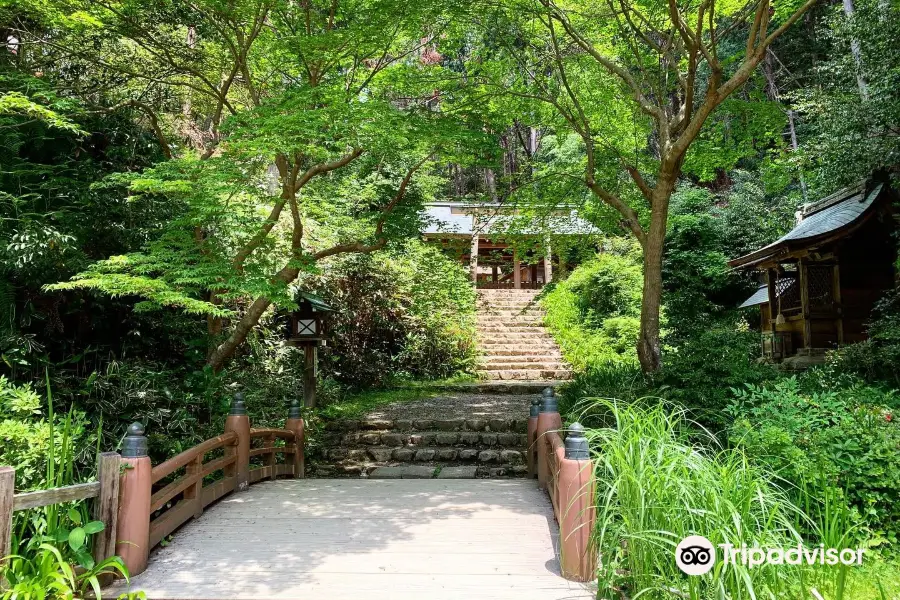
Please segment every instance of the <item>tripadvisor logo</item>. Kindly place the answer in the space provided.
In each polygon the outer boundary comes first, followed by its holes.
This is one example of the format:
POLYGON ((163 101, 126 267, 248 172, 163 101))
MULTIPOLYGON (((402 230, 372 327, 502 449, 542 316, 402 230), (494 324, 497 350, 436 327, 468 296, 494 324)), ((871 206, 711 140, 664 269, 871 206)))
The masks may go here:
POLYGON ((689 575, 701 575, 706 573, 711 570, 714 565, 716 558, 715 546, 706 538, 702 536, 688 536, 680 542, 676 548, 675 556, 677 566, 685 573, 689 575))
MULTIPOLYGON (((862 565, 864 549, 843 549, 825 548, 823 544, 810 549, 801 545, 790 548, 767 548, 736 546, 732 544, 719 544, 718 548, 721 552, 721 559, 726 564, 740 564, 751 569, 764 564, 773 565, 823 565, 834 566, 840 563, 846 565, 862 565)), ((677 545, 675 552, 676 563, 680 570, 689 575, 703 575, 711 570, 717 559, 716 547, 704 536, 688 536, 677 545)))

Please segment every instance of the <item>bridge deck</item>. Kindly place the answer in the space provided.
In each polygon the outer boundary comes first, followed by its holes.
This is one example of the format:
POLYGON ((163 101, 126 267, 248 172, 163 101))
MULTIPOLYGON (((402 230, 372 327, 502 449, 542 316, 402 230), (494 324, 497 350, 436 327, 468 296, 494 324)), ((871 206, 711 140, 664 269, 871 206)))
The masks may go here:
POLYGON ((558 531, 547 496, 530 480, 424 480, 306 479, 259 483, 246 492, 229 496, 175 534, 170 544, 151 555, 149 570, 132 579, 131 589, 143 589, 151 600, 281 599, 376 600, 386 599, 461 600, 480 598, 495 600, 544 600, 594 597, 595 592, 585 586, 561 578, 556 553, 558 531))

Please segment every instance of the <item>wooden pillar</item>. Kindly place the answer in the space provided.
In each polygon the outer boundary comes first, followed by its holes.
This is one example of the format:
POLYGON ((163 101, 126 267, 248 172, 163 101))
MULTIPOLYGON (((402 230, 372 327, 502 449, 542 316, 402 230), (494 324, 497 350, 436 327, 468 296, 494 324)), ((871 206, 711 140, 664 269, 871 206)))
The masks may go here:
POLYGON ((492 269, 492 282, 495 283, 498 281, 498 266, 493 264, 492 269))
POLYGON ((833 270, 833 305, 837 315, 836 324, 837 336, 839 345, 844 345, 843 312, 839 264, 835 263, 833 270))
POLYGON ((546 388, 542 394, 542 403, 536 428, 537 462, 537 471, 539 487, 546 490, 551 476, 547 445, 548 445, 546 434, 550 431, 559 431, 562 427, 561 417, 558 411, 555 395, 552 388, 546 388))
POLYGON ((596 563, 597 555, 591 542, 591 538, 596 518, 594 495, 595 490, 594 465, 589 454, 588 442, 583 433, 585 429, 578 423, 573 423, 565 440, 565 448, 562 456, 557 455, 559 470, 557 486, 560 534, 560 564, 562 575, 569 579, 579 581, 591 581, 596 575, 596 563))
POLYGON ((514 248, 513 255, 513 271, 514 279, 513 277, 514 285, 514 289, 521 289, 521 267, 518 255, 518 250, 514 248))
POLYGON ((544 281, 545 285, 550 283, 552 279, 552 258, 551 249, 549 243, 547 243, 546 250, 546 255, 544 259, 544 281))
POLYGON ((225 477, 234 477, 234 491, 243 491, 249 489, 250 427, 250 423, 242 393, 236 393, 233 398, 229 414, 225 421, 224 432, 234 432, 237 436, 237 442, 234 446, 226 447, 226 456, 236 455, 236 461, 225 469, 225 477))
POLYGON ((473 232, 472 236, 470 252, 470 274, 473 284, 477 283, 478 260, 479 242, 479 236, 477 232, 473 232))
POLYGON ((131 577, 146 570, 149 553, 149 540, 151 509, 152 479, 152 465, 147 453, 147 439, 144 435, 144 426, 139 423, 134 423, 128 427, 127 434, 123 442, 121 461, 124 467, 121 472, 119 507, 117 518, 116 554, 121 557, 131 577))
POLYGON ((812 347, 809 296, 808 283, 807 262, 805 258, 800 258, 798 267, 799 273, 799 280, 801 299, 801 313, 803 317, 803 340, 804 348, 808 349, 812 347))
POLYGON ((98 478, 100 486, 99 494, 94 501, 93 512, 93 519, 104 523, 105 528, 96 534, 93 540, 93 555, 95 562, 99 563, 115 555, 116 549, 116 539, 119 498, 121 458, 117 452, 107 452, 100 455, 98 463, 98 478))
POLYGON ((285 427, 294 433, 293 474, 294 478, 305 478, 305 426, 301 411, 299 402, 295 399, 291 405, 285 427))
POLYGON ((0 466, 0 573, 3 572, 2 566, 5 558, 11 554, 11 545, 15 481, 15 472, 14 468, 6 466, 0 466))
POLYGON ((306 342, 304 345, 304 364, 303 389, 304 405, 308 408, 316 408, 316 381, 317 342, 306 342))
POLYGON ((768 268, 767 273, 768 299, 769 303, 769 318, 768 329, 774 333, 776 329, 775 319, 777 315, 778 308, 776 290, 777 281, 775 268, 768 268))

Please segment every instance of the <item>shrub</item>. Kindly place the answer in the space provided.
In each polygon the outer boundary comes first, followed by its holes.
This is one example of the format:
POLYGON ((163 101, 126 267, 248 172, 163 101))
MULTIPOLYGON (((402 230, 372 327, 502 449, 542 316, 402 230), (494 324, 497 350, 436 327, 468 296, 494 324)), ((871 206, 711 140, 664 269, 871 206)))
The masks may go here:
POLYGON ((757 384, 776 378, 779 374, 772 366, 757 363, 754 359, 759 353, 759 334, 751 331, 743 321, 724 318, 715 322, 698 324, 694 330, 684 337, 677 349, 667 345, 664 357, 663 369, 654 379, 655 393, 677 402, 689 410, 694 418, 715 429, 722 429, 728 424, 723 411, 732 399, 731 389, 748 383, 757 384))
POLYGON ((84 463, 83 456, 68 456, 69 452, 87 453, 93 456, 90 439, 87 433, 87 422, 82 412, 74 411, 60 418, 53 414, 50 400, 45 401, 27 384, 17 385, 8 381, 5 376, 0 376, 0 465, 12 466, 16 471, 16 486, 18 490, 25 491, 42 488, 48 485, 51 473, 55 470, 73 469, 76 462, 84 463), (65 452, 57 451, 61 445, 65 452), (52 456, 53 466, 49 465, 52 456))
POLYGON ((876 306, 868 329, 869 339, 860 343, 847 345, 831 353, 828 360, 830 366, 837 374, 849 374, 858 376, 869 382, 886 384, 900 389, 900 371, 896 368, 900 361, 900 290, 892 290, 876 306))
POLYGON ((309 286, 337 310, 330 318, 331 330, 328 349, 323 353, 322 371, 339 382, 357 388, 384 384, 394 377, 434 379, 473 369, 476 355, 474 340, 475 293, 462 267, 442 255, 439 250, 418 241, 411 241, 397 251, 351 256, 334 263, 325 274, 309 282, 309 286))
POLYGON ((605 250, 574 270, 569 277, 542 294, 541 301, 547 312, 546 323, 559 344, 566 359, 578 372, 605 368, 610 364, 636 364, 636 342, 638 333, 642 283, 642 273, 639 247, 635 241, 616 238, 607 240, 605 250))
POLYGON ((726 412, 735 420, 729 432, 730 440, 761 464, 779 474, 795 497, 804 489, 815 498, 826 497, 833 488, 842 491, 870 538, 869 544, 896 547, 900 533, 900 442, 900 428, 889 406, 898 406, 898 394, 864 386, 818 391, 804 390, 799 379, 792 377, 767 386, 750 385, 734 390, 735 400, 726 412))

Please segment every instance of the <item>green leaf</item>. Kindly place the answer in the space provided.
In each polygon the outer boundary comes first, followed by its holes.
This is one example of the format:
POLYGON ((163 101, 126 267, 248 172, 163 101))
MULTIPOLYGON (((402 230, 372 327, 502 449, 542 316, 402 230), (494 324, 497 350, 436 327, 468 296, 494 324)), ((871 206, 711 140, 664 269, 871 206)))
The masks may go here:
POLYGON ((75 555, 77 561, 80 566, 90 571, 94 566, 95 562, 92 556, 87 552, 83 548, 82 550, 77 551, 75 555))
POLYGON ((68 543, 72 550, 77 551, 82 548, 86 540, 86 533, 84 529, 80 527, 77 527, 69 533, 68 539, 68 543))
POLYGON ((76 525, 81 525, 82 522, 81 513, 73 507, 69 509, 67 514, 70 520, 76 525))
POLYGON ((88 535, 92 535, 104 530, 105 526, 103 522, 99 521, 91 521, 84 525, 84 530, 88 535))

